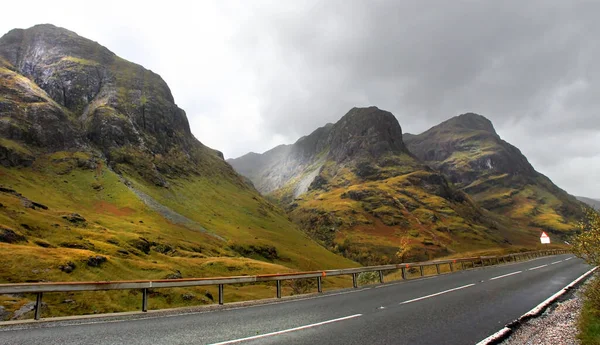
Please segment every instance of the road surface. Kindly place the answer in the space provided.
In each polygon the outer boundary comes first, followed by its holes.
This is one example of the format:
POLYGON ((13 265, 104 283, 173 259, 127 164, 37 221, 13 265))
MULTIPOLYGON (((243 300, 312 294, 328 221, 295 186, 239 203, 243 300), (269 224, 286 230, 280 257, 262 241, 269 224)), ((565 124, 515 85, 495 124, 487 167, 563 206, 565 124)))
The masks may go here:
POLYGON ((592 268, 570 254, 533 259, 529 261, 448 274, 410 281, 398 282, 330 293, 316 297, 255 306, 170 316, 150 316, 145 319, 101 321, 88 320, 79 324, 62 323, 28 326, 24 329, 0 328, 0 344, 52 345, 83 344, 105 345, 116 344, 357 344, 475 344, 525 313, 592 268))

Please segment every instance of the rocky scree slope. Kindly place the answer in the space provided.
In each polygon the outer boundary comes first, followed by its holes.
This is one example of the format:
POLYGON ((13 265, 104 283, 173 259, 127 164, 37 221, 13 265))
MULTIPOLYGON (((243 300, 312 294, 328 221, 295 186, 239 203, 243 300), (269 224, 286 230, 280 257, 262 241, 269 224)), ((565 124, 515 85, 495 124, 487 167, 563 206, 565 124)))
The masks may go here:
POLYGON ((536 171, 519 149, 501 139, 488 119, 473 113, 467 113, 450 119, 418 135, 405 134, 405 142, 411 152, 428 165, 444 174, 454 186, 467 193, 482 207, 508 218, 518 226, 530 229, 533 234, 543 230, 562 237, 572 231, 581 215, 581 204, 572 196, 552 183, 550 179, 536 171))
MULTIPOLYGON (((185 112, 176 105, 168 86, 160 76, 138 65, 120 58, 103 46, 67 30, 50 25, 39 25, 28 29, 14 29, 0 38, 0 259, 0 282, 143 279, 254 274, 355 266, 353 262, 332 253, 311 239, 288 220, 284 212, 266 200, 227 164, 219 152, 205 146, 192 135, 185 112)), ((137 306, 136 296, 114 292, 101 298, 76 298, 76 307, 59 303, 45 315, 59 314, 65 308, 83 312, 123 310, 137 306)), ((171 306, 187 302, 175 290, 156 295, 156 306, 171 306)), ((239 288, 231 298, 242 299, 247 295, 257 296, 253 286, 239 288)), ((18 296, 8 301, 0 295, 0 304, 11 310, 24 303, 18 296)))
POLYGON ((352 109, 335 124, 329 124, 300 139, 292 145, 279 146, 262 154, 251 153, 228 161, 240 173, 249 178, 258 190, 286 207, 291 218, 309 234, 333 250, 364 264, 375 264, 413 260, 422 260, 459 251, 506 246, 510 244, 521 244, 522 234, 506 226, 501 219, 474 204, 467 195, 451 187, 444 176, 418 161, 405 146, 400 125, 392 113, 373 107, 352 109))

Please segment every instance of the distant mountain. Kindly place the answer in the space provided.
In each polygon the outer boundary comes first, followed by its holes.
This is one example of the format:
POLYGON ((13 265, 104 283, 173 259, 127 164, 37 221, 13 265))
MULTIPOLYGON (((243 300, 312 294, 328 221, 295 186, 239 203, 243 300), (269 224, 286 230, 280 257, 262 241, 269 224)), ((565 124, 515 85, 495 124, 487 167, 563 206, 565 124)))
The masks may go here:
POLYGON ((445 175, 455 187, 467 193, 482 207, 515 221, 522 226, 532 229, 548 231, 559 235, 571 231, 582 215, 581 204, 577 199, 555 185, 545 176, 536 171, 518 149, 500 138, 490 121, 483 116, 472 113, 467 113, 450 119, 418 135, 405 135, 405 141, 410 151, 425 163, 445 175))
POLYGON ((600 199, 589 198, 585 197, 577 196, 576 198, 582 202, 596 209, 599 209, 600 211, 600 199))
POLYGON ((294 221, 301 225, 306 232, 334 250, 362 263, 369 264, 402 261, 394 254, 399 250, 412 259, 424 259, 457 251, 531 242, 538 236, 523 236, 505 225, 504 220, 479 207, 464 193, 450 186, 444 176, 420 162, 405 146, 401 128, 393 114, 374 107, 352 109, 337 122, 320 128, 291 145, 279 146, 262 154, 251 153, 228 161, 238 172, 249 178, 260 192, 284 205, 294 221))
MULTIPOLYGON (((192 135, 185 112, 177 106, 169 88, 161 77, 139 65, 122 59, 101 45, 65 29, 49 25, 39 25, 28 29, 15 29, 0 38, 0 256, 2 264, 0 282, 143 279, 282 272, 288 271, 355 266, 354 262, 332 253, 311 239, 289 220, 285 212, 266 200, 226 163, 219 152, 205 146, 192 135), (104 256, 104 261, 86 261, 97 256, 104 256)), ((78 311, 113 310, 105 301, 77 300, 78 311)), ((238 299, 251 292, 240 290, 238 299)))

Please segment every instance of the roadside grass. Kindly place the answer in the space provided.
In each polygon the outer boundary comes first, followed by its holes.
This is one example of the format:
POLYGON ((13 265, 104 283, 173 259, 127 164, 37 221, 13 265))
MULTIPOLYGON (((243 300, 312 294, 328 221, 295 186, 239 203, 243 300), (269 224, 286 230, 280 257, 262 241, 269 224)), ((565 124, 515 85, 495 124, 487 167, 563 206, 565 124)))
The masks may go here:
POLYGON ((578 323, 579 331, 578 337, 581 342, 581 345, 596 345, 600 344, 600 277, 597 273, 593 280, 585 289, 583 294, 584 296, 584 302, 578 323))

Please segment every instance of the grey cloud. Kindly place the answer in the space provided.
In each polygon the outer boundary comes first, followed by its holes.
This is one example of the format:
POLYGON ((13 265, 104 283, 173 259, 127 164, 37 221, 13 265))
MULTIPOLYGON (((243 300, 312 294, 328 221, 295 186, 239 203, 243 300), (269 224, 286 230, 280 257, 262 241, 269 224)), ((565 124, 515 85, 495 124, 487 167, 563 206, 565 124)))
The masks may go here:
MULTIPOLYGON (((40 0, 31 0, 28 16, 7 16, 0 24, 0 31, 47 22, 62 26, 99 42, 123 57, 139 63, 163 76, 170 86, 178 105, 186 110, 193 132, 203 143, 223 151, 226 157, 235 157, 250 151, 262 152, 277 144, 294 141, 328 122, 334 122, 352 107, 374 105, 392 112, 397 116, 405 132, 418 133, 452 116, 469 111, 477 112, 491 119, 502 136, 522 150, 536 167, 570 192, 600 198, 600 148, 595 140, 600 138, 600 100, 594 91, 600 89, 600 22, 596 17, 600 10, 600 2, 569 0, 448 1, 348 0, 307 1, 233 0, 169 3, 167 7, 154 2, 142 7, 134 3, 109 0, 89 17, 90 10, 75 0, 63 0, 60 6, 48 7, 40 0)), ((20 12, 19 2, 5 5, 6 13, 20 12)))
MULTIPOLYGON (((478 112, 490 118, 509 141, 522 149, 541 170, 576 157, 588 159, 590 166, 599 167, 600 162, 594 160, 600 153, 600 148, 581 138, 582 132, 593 133, 600 131, 600 102, 593 91, 600 88, 600 70, 598 66, 600 24, 595 15, 600 11, 600 3, 583 1, 505 1, 499 2, 443 1, 324 1, 307 5, 299 10, 264 11, 243 26, 238 37, 243 53, 250 56, 260 49, 260 55, 268 58, 249 62, 262 71, 256 88, 260 91, 261 113, 266 131, 292 139, 307 133, 328 122, 334 122, 351 107, 372 104, 393 112, 399 119, 404 131, 419 132, 449 117, 468 111, 478 112)), ((568 181, 568 172, 554 168, 551 177, 568 181)), ((587 192, 569 182, 565 187, 576 192, 587 192)), ((600 196, 600 188, 593 191, 600 196)))

